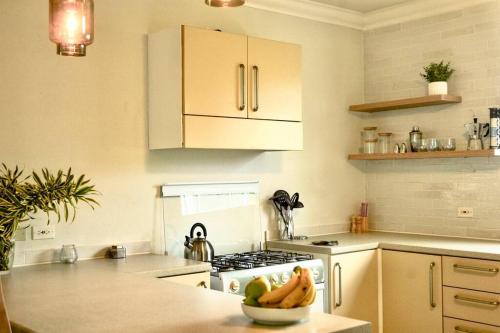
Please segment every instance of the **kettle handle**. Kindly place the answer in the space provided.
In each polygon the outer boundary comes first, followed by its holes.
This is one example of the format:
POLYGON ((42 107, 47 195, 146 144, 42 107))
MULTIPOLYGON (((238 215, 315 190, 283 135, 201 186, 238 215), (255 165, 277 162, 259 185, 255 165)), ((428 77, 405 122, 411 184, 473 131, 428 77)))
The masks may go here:
POLYGON ((194 232, 197 227, 201 227, 202 231, 203 229, 203 234, 206 239, 207 235, 207 231, 205 226, 201 223, 195 223, 191 228, 190 232, 190 236, 192 240, 194 237, 194 232))

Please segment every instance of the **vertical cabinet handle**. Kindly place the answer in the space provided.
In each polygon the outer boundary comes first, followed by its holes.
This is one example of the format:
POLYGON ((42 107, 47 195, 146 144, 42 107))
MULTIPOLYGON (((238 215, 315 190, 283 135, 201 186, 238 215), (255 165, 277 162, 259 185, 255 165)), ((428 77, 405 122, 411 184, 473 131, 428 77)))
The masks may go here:
POLYGON ((434 269, 436 265, 434 261, 430 264, 429 273, 429 291, 430 305, 433 309, 434 308, 437 306, 434 300, 434 269))
POLYGON ((257 112, 259 109, 259 67, 257 66, 253 66, 252 69, 254 77, 253 79, 254 87, 253 92, 254 90, 254 100, 255 104, 252 108, 252 111, 257 112))
POLYGON ((335 263, 333 272, 335 275, 335 271, 338 266, 338 300, 335 300, 335 307, 337 308, 341 306, 342 304, 342 268, 340 264, 338 263, 335 263))
POLYGON ((240 93, 241 103, 238 107, 240 111, 244 111, 246 107, 246 96, 245 98, 246 93, 245 66, 244 64, 240 64, 239 66, 240 86, 240 93))

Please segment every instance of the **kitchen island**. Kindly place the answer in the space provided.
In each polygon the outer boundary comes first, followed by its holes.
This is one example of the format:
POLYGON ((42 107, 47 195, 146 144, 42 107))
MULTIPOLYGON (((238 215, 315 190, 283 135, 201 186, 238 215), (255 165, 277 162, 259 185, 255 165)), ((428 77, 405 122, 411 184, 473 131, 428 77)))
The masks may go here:
POLYGON ((180 285, 157 278, 171 275, 192 273, 209 270, 209 264, 176 258, 151 255, 130 256, 124 260, 100 259, 77 262, 75 265, 53 264, 15 268, 10 275, 2 277, 8 311, 14 332, 48 332, 52 333, 109 332, 146 332, 215 332, 219 333, 232 332, 269 332, 279 330, 286 332, 317 333, 325 332, 364 333, 371 333, 369 323, 326 314, 314 313, 308 321, 296 325, 277 327, 257 325, 243 315, 240 306, 242 297, 211 290, 180 285))

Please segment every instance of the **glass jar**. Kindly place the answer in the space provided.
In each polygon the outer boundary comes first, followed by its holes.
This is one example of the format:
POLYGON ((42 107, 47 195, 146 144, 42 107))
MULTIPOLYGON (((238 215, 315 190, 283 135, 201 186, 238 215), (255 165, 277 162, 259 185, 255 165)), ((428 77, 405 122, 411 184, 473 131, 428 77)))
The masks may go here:
POLYGON ((371 140, 364 140, 363 151, 364 154, 375 154, 376 152, 376 148, 378 140, 377 139, 373 139, 371 140))
POLYGON ((391 139, 392 133, 379 133, 378 136, 379 136, 378 145, 378 152, 382 154, 386 154, 391 152, 391 139))
POLYGON ((60 257, 60 261, 63 263, 71 264, 75 263, 78 259, 78 256, 76 248, 74 244, 69 244, 71 245, 63 245, 61 250, 60 257))
POLYGON ((362 140, 364 141, 369 140, 373 140, 377 139, 376 134, 377 127, 364 127, 363 129, 362 136, 362 140))

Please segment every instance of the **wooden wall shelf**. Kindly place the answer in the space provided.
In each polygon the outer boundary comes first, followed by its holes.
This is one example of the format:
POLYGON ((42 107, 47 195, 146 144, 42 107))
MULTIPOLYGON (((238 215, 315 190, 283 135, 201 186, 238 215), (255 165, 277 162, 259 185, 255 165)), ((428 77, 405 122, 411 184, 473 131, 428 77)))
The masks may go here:
POLYGON ((393 153, 385 154, 352 154, 348 156, 348 160, 393 160, 416 159, 424 159, 447 158, 460 158, 483 157, 487 157, 500 156, 500 150, 488 150, 472 151, 448 151, 428 152, 406 153, 401 153, 397 154, 393 153))
POLYGON ((432 96, 427 96, 415 98, 387 101, 373 103, 354 105, 350 105, 350 111, 362 112, 366 112, 370 113, 383 111, 404 109, 430 106, 447 104, 460 103, 462 102, 462 97, 458 96, 446 95, 436 95, 432 96))

